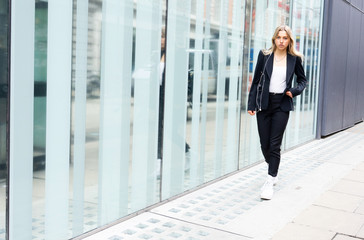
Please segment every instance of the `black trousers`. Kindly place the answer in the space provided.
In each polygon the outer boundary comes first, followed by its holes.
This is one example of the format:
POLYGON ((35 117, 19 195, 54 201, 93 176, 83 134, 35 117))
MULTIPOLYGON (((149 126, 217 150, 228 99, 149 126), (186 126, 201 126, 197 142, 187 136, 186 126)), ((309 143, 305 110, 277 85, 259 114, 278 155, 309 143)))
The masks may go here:
POLYGON ((269 166, 268 169, 268 174, 274 177, 278 176, 277 175, 280 162, 281 154, 281 146, 284 132, 286 128, 289 117, 289 112, 282 111, 280 108, 280 104, 283 96, 283 94, 278 94, 274 95, 270 94, 269 99, 269 104, 267 110, 263 110, 257 113, 257 118, 258 130, 260 139, 261 149, 265 159, 269 166))

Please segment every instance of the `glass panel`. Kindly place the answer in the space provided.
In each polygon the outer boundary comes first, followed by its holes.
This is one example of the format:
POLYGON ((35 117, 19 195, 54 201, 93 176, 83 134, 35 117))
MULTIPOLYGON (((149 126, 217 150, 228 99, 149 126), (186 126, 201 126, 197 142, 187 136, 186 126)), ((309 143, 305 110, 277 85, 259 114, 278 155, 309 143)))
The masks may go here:
POLYGON ((188 146, 186 140, 186 121, 188 70, 188 51, 190 44, 190 20, 191 0, 181 1, 173 0, 168 2, 168 17, 167 40, 166 58, 165 103, 164 121, 163 154, 162 162, 163 170, 163 176, 162 195, 164 199, 184 191, 184 186, 185 167, 186 163, 185 157, 188 146))
POLYGON ((111 222, 160 201, 160 166, 157 162, 159 107, 162 103, 159 96, 163 73, 161 58, 165 41, 162 30, 165 23, 166 1, 156 1, 76 0, 73 6, 68 2, 52 2, 36 1, 35 25, 34 108, 34 150, 33 213, 32 234, 35 238, 70 238, 111 222), (73 13, 73 34, 71 39, 71 27, 70 23, 58 26, 60 20, 64 23, 72 19, 73 13), (58 51, 60 57, 55 60, 53 54, 58 51), (56 218, 59 224, 56 230, 54 225, 56 218), (72 82, 69 78, 72 65, 72 82), (57 43, 58 47, 54 45, 59 39, 63 43, 57 43), (59 73, 61 65, 64 69, 60 71, 64 76, 59 73), (73 49, 69 47, 72 39, 73 49), (55 37, 60 33, 63 37, 55 37), (58 65, 58 75, 55 69, 58 65), (58 12, 51 11, 58 8, 58 12), (71 99, 71 106, 67 99, 71 99))
POLYGON ((169 1, 168 8, 167 50, 166 93, 164 126, 163 165, 163 174, 162 195, 164 199, 238 169, 238 138, 240 114, 240 99, 242 49, 244 27, 243 23, 244 7, 244 1, 238 0, 220 0, 186 1, 169 1))
POLYGON ((100 101, 101 51, 102 33, 101 35, 103 10, 102 5, 102 1, 96 0, 89 1, 85 0, 78 0, 74 2, 74 34, 73 38, 74 42, 73 61, 72 110, 72 129, 71 134, 73 142, 71 154, 72 188, 72 209, 70 217, 72 220, 72 236, 76 236, 95 228, 98 226, 98 218, 102 217, 98 213, 98 206, 99 198, 98 191, 99 147, 100 101))
POLYGON ((48 16, 48 2, 36 2, 35 7, 35 34, 34 65, 34 141, 34 167, 35 172, 44 169, 45 159, 46 121, 46 96, 47 64, 47 38, 48 16))
POLYGON ((32 197, 33 143, 33 128, 34 70, 34 2, 30 1, 11 1, 11 42, 10 95, 10 126, 9 153, 10 157, 9 162, 10 167, 9 170, 9 234, 13 240, 28 239, 32 239, 32 197))
POLYGON ((158 122, 159 94, 160 80, 161 44, 162 4, 161 0, 144 0, 137 3, 136 30, 136 43, 134 78, 134 106, 133 127, 132 170, 132 178, 131 211, 135 211, 159 201, 159 181, 156 181, 157 166, 158 126, 158 122))
POLYGON ((71 76, 72 36, 72 0, 65 1, 49 1, 48 6, 48 26, 47 69, 47 89, 46 112, 46 161, 45 184, 45 239, 64 239, 69 236, 68 231, 69 186, 70 140, 70 104, 71 76))
POLYGON ((132 36, 130 15, 132 15, 132 6, 130 1, 118 1, 108 0, 102 2, 103 19, 101 37, 101 58, 100 81, 100 107, 99 132, 99 138, 98 199, 98 224, 103 225, 118 218, 121 212, 127 212, 127 189, 122 183, 128 184, 128 173, 124 171, 129 168, 129 148, 120 149, 121 147, 129 146, 130 98, 131 66, 130 68, 131 54, 128 50, 132 49, 131 42, 132 36), (123 58, 128 58, 127 62, 123 58), (123 74, 125 74, 125 78, 123 80, 123 74))
POLYGON ((242 51, 244 31, 243 17, 244 9, 244 2, 237 0, 229 1, 229 8, 232 8, 232 17, 229 21, 229 26, 231 23, 231 36, 229 33, 228 48, 228 52, 227 69, 229 70, 227 80, 228 78, 226 89, 228 89, 228 100, 227 132, 226 151, 224 155, 226 163, 224 164, 226 165, 224 173, 232 172, 238 168, 238 150, 240 123, 239 124, 240 116, 240 112, 242 73, 242 51))
POLYGON ((73 147, 74 175, 74 204, 81 207, 84 211, 73 211, 74 236, 81 232, 103 225, 160 201, 160 167, 157 154, 159 136, 158 131, 159 109, 161 102, 159 97, 161 78, 163 71, 161 60, 164 42, 162 38, 166 1, 132 1, 105 0, 101 1, 89 1, 88 12, 85 1, 77 1, 77 21, 84 22, 76 27, 75 76, 73 110, 73 125, 74 143, 73 147), (81 29, 85 27, 84 19, 88 16, 88 34, 81 29), (80 194, 76 193, 76 188, 85 190, 80 194), (84 42, 89 43, 86 49, 84 42))
MULTIPOLYGON (((284 149, 314 138, 317 101, 322 1, 306 0, 294 1, 287 0, 269 1, 245 0, 169 0, 167 17, 167 0, 91 0, 43 1, 37 0, 28 6, 13 0, 14 22, 12 30, 24 38, 12 39, 14 62, 12 72, 12 119, 10 159, 13 169, 10 173, 13 192, 10 192, 10 232, 18 235, 13 239, 68 239, 109 223, 161 201, 241 168, 249 166, 262 159, 255 117, 248 117, 246 111, 247 96, 259 50, 270 47, 273 31, 277 25, 288 24, 292 27, 299 50, 305 54, 304 68, 310 83, 304 93, 294 101, 295 107, 285 136, 284 149)), ((0 46, 0 77, 0 101, 1 116, 6 116, 6 57, 7 7, 4 0, 0 0, 1 35, 0 46)), ((5 193, 0 196, 0 240, 5 224, 5 193)), ((4 147, 6 123, 5 119, 0 119, 0 147, 4 147)), ((0 164, 6 163, 6 156, 0 155, 0 164)), ((5 175, 0 175, 1 183, 6 184, 5 175)), ((1 166, 0 174, 7 169, 1 166)))
POLYGON ((34 220, 32 224, 32 235, 40 238, 44 238, 45 206, 45 180, 46 132, 46 109, 47 79, 47 58, 48 8, 48 3, 46 2, 36 1, 35 5, 34 48, 34 120, 33 129, 34 133, 33 140, 33 186, 32 219, 34 220))
POLYGON ((8 106, 8 86, 9 72, 8 65, 9 67, 8 54, 9 51, 8 46, 8 42, 9 22, 8 24, 9 10, 8 1, 4 0, 0 0, 0 239, 6 239, 6 210, 7 188, 7 166, 8 162, 7 141, 7 130, 8 122, 7 124, 8 106))
POLYGON ((74 78, 75 82, 74 86, 73 119, 74 139, 73 146, 73 189, 72 212, 72 222, 73 224, 72 229, 73 233, 72 236, 76 236, 82 234, 84 229, 84 207, 85 167, 85 157, 86 135, 86 110, 87 80, 87 57, 88 35, 88 0, 80 0, 76 2, 76 32, 75 55, 74 64, 75 62, 74 78))

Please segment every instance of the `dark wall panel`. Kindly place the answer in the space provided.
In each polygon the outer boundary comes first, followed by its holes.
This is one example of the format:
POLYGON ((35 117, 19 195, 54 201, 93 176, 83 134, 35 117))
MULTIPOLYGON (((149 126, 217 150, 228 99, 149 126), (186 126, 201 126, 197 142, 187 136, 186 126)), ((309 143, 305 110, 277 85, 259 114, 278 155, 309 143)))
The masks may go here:
POLYGON ((359 120, 355 114, 357 101, 357 95, 358 87, 357 89, 358 79, 359 66, 359 60, 360 52, 358 51, 360 48, 360 44, 361 32, 359 31, 361 26, 361 14, 355 7, 350 7, 350 17, 349 32, 348 51, 347 55, 346 78, 344 79, 345 84, 343 121, 343 129, 355 125, 353 124, 359 121, 359 120))
POLYGON ((324 136, 337 132, 351 126, 364 119, 364 12, 360 9, 364 9, 364 0, 336 0, 334 1, 325 1, 324 25, 323 38, 326 41, 322 43, 323 50, 321 71, 322 71, 321 85, 319 105, 320 110, 318 124, 319 133, 324 136))
POLYGON ((323 102, 322 135, 328 135, 341 129, 342 129, 343 123, 344 95, 346 74, 347 54, 349 35, 349 31, 348 27, 350 20, 350 9, 348 4, 340 0, 331 2, 331 13, 329 16, 329 22, 330 24, 328 34, 329 43, 327 44, 326 58, 325 78, 323 102), (339 18, 334 16, 341 16, 339 18))
MULTIPOLYGON (((355 114, 356 115, 356 119, 363 119, 364 113, 364 91, 363 93, 364 87, 364 16, 362 13, 361 20, 361 35, 360 42, 361 42, 359 50, 360 55, 359 58, 359 63, 360 65, 358 73, 358 81, 357 90, 358 88, 357 95, 357 102, 355 114)), ((363 2, 363 8, 364 6, 364 0, 363 2)))

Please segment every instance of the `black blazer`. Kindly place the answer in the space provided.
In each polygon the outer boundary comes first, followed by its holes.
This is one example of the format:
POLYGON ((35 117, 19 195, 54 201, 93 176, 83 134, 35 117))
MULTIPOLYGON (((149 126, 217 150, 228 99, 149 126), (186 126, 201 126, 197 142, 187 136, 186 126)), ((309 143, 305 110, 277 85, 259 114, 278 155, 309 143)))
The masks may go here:
MULTIPOLYGON (((273 69, 273 65, 274 53, 269 57, 269 55, 264 55, 260 50, 249 94, 248 101, 248 110, 255 111, 260 110, 264 110, 268 108, 269 96, 269 89, 270 81, 273 69), (265 63, 267 63, 264 74, 265 74, 265 81, 264 86, 261 82, 262 87, 258 87, 260 80, 261 76, 265 63)), ((302 93, 302 92, 306 86, 307 82, 302 64, 302 61, 300 57, 287 54, 286 82, 286 87, 280 106, 282 111, 291 111, 294 109, 293 104, 293 99, 284 94, 288 91, 291 92, 293 97, 294 97, 302 93), (292 82, 294 74, 297 76, 296 80, 297 86, 292 89, 292 82)))

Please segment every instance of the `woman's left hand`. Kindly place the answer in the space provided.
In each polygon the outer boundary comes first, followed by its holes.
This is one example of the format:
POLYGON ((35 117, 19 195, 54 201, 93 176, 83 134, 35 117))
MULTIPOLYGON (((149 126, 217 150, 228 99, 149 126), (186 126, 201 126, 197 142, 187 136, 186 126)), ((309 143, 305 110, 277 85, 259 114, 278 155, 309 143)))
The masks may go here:
POLYGON ((288 96, 291 98, 293 98, 293 96, 291 92, 289 91, 287 91, 286 94, 288 96))

